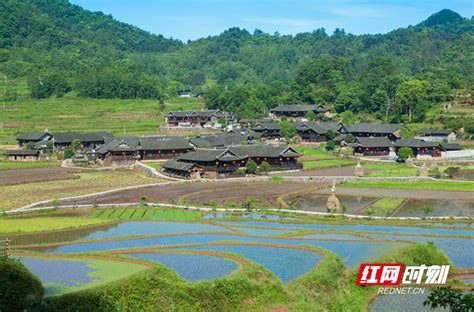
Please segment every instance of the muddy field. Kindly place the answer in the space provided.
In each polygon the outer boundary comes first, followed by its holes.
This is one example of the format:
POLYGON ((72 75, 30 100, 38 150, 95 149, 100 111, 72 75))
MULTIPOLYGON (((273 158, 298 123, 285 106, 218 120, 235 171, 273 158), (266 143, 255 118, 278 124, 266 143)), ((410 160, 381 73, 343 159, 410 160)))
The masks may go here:
POLYGON ((119 191, 90 198, 71 201, 62 201, 57 204, 101 204, 138 202, 142 195, 146 196, 148 202, 201 204, 215 201, 218 203, 231 202, 243 202, 250 196, 257 202, 263 202, 273 206, 275 204, 278 197, 285 194, 318 188, 318 184, 314 183, 292 182, 279 183, 265 182, 216 182, 212 183, 194 183, 172 184, 160 186, 148 187, 130 190, 119 191))
MULTIPOLYGON (((338 187, 336 193, 339 195, 359 196, 368 197, 393 197, 402 198, 425 199, 459 200, 474 200, 474 193, 458 191, 421 190, 397 189, 386 189, 346 187, 338 187)), ((326 195, 332 193, 330 188, 318 190, 317 193, 326 195)))
POLYGON ((57 167, 45 167, 43 168, 31 168, 23 169, 1 170, 0 173, 0 185, 15 184, 44 181, 63 180, 76 178, 73 174, 81 171, 76 169, 57 167))

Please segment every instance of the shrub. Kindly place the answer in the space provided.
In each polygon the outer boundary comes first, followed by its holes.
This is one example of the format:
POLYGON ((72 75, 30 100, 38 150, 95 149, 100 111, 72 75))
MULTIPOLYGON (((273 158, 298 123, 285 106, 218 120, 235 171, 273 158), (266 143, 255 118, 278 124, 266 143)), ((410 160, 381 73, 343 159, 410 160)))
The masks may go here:
POLYGON ((269 163, 265 161, 264 161, 261 163, 259 168, 261 172, 266 174, 267 173, 270 171, 271 167, 269 163))
POLYGON ((247 160, 246 169, 247 173, 251 174, 255 174, 256 173, 258 168, 256 163, 254 162, 256 161, 250 160, 248 162, 247 160))
POLYGON ((16 260, 5 258, 0 258, 0 311, 22 311, 40 303, 44 293, 41 281, 35 276, 20 262, 16 260))
POLYGON ((270 181, 271 183, 280 184, 284 182, 284 180, 282 176, 271 176, 270 181))
POLYGON ((81 143, 79 140, 76 139, 72 141, 70 148, 74 151, 76 151, 80 149, 82 144, 81 143))
POLYGON ((406 147, 406 146, 399 149, 397 154, 401 159, 405 160, 409 158, 409 157, 413 157, 413 151, 410 147, 406 147))
POLYGON ((328 151, 333 151, 335 149, 336 145, 334 142, 335 141, 329 140, 326 145, 325 149, 328 151))
POLYGON ((350 133, 349 133, 345 135, 344 140, 347 143, 353 143, 355 141, 355 137, 350 133))
POLYGON ((336 131, 335 131, 331 129, 330 128, 327 132, 326 136, 327 138, 327 140, 331 140, 331 141, 335 138, 337 134, 336 131))
POLYGON ((64 150, 64 159, 71 159, 74 155, 74 151, 72 149, 68 148, 69 149, 64 150))

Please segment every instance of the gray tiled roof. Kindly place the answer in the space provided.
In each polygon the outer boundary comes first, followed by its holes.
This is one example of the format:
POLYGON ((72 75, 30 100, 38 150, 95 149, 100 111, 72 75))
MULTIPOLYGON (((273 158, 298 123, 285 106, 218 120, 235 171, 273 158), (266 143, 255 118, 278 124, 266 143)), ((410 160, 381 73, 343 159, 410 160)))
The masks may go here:
POLYGON ((389 147, 392 145, 390 140, 388 138, 384 137, 358 137, 357 136, 355 145, 357 145, 361 147, 373 148, 380 147, 389 147))
POLYGON ((169 113, 168 112, 168 116, 185 117, 198 116, 208 118, 214 115, 219 118, 220 117, 230 116, 229 112, 225 112, 218 110, 189 110, 187 111, 173 111, 169 113))
POLYGON ((327 130, 339 131, 341 127, 342 127, 340 123, 336 122, 330 122, 312 121, 309 121, 305 122, 295 122, 293 123, 295 127, 296 127, 298 131, 302 131, 306 130, 311 129, 316 133, 321 134, 327 134, 327 130))
POLYGON ((297 153, 294 149, 288 146, 253 144, 255 145, 249 145, 231 146, 226 149, 196 149, 195 151, 184 154, 179 157, 180 160, 191 161, 211 161, 220 160, 224 161, 239 160, 249 157, 253 158, 258 157, 264 158, 267 157, 271 158, 282 157, 297 157, 302 155, 297 153))
POLYGON ((169 169, 177 171, 188 171, 197 165, 193 164, 195 163, 182 162, 172 159, 167 161, 161 166, 165 169, 169 169))
POLYGON ((38 150, 19 149, 15 150, 6 150, 5 152, 6 156, 34 156, 39 154, 39 150, 38 150))
POLYGON ((395 147, 409 147, 413 148, 432 147, 436 147, 440 145, 438 142, 427 142, 420 139, 416 139, 412 138, 414 139, 403 139, 397 140, 394 144, 395 147))
POLYGON ((421 130, 420 130, 419 134, 423 136, 446 136, 453 132, 452 130, 443 130, 427 129, 423 129, 421 130))
POLYGON ((45 135, 50 135, 49 133, 45 132, 24 132, 16 138, 17 140, 28 141, 37 141, 42 140, 45 135))
POLYGON ((104 132, 73 132, 57 133, 53 135, 55 143, 62 144, 71 144, 74 140, 78 140, 82 142, 105 142, 105 139, 113 137, 112 133, 104 132))
POLYGON ((300 112, 305 113, 311 111, 318 113, 323 113, 327 111, 327 110, 318 105, 303 104, 297 105, 293 105, 289 104, 291 105, 280 105, 270 110, 272 112, 300 112))
POLYGON ((235 145, 239 144, 243 141, 247 141, 249 139, 249 135, 245 134, 237 133, 230 134, 226 133, 227 134, 222 134, 205 136, 201 136, 196 138, 192 138, 189 140, 194 146, 202 148, 209 147, 226 147, 231 145, 235 145))
POLYGON ((190 149, 191 147, 189 143, 185 138, 179 137, 147 137, 139 139, 140 149, 145 151, 152 150, 175 150, 190 149))
POLYGON ((440 145, 442 149, 446 151, 451 150, 449 151, 458 150, 462 150, 462 146, 460 144, 454 143, 441 143, 440 145))

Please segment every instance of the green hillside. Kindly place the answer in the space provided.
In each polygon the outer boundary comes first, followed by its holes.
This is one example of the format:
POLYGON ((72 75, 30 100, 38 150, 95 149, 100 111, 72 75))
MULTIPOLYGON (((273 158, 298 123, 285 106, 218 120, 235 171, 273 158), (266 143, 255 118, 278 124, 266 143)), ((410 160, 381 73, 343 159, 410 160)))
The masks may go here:
MULTIPOLYGON (((27 98, 59 98, 63 96, 104 99, 145 99, 172 98, 183 91, 204 92, 207 106, 231 110, 241 116, 256 117, 265 115, 269 109, 281 103, 320 103, 339 113, 349 111, 366 120, 410 121, 425 122, 427 112, 438 104, 472 93, 474 56, 472 52, 474 25, 472 18, 467 19, 450 10, 442 10, 416 25, 394 30, 386 34, 364 35, 355 36, 337 28, 331 35, 322 28, 310 32, 291 35, 268 34, 259 30, 251 31, 232 27, 219 35, 184 43, 140 30, 136 27, 119 22, 104 14, 85 10, 64 0, 28 0, 22 1, 4 0, 0 4, 0 73, 4 78, 0 86, 4 100, 12 102, 27 98)), ((460 125, 468 128, 472 120, 460 119, 460 125)))

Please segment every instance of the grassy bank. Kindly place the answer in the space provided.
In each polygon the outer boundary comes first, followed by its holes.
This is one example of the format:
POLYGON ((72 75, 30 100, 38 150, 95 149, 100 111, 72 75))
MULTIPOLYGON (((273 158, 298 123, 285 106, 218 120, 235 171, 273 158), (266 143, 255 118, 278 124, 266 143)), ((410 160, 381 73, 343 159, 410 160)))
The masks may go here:
MULTIPOLYGON (((124 280, 98 288, 81 291, 46 300, 47 310, 54 311, 59 310, 80 311, 98 310, 105 311, 170 311, 259 311, 271 309, 286 311, 366 311, 370 299, 374 297, 378 287, 359 287, 355 282, 358 273, 347 269, 339 258, 331 252, 327 252, 323 260, 310 272, 287 285, 283 285, 273 274, 257 265, 251 265, 222 279, 193 283, 187 282, 170 270, 158 264, 152 271, 142 272, 124 280)), ((378 263, 401 263, 409 265, 451 264, 446 256, 429 243, 410 246, 380 258, 378 263)))
POLYGON ((419 169, 415 167, 409 167, 403 164, 390 163, 386 163, 374 164, 366 163, 368 164, 362 164, 362 168, 371 170, 370 172, 366 172, 364 176, 371 177, 411 177, 418 176, 419 172, 419 169))
POLYGON ((201 109, 204 105, 203 99, 173 99, 166 101, 164 109, 161 110, 156 100, 130 100, 112 99, 104 100, 80 98, 67 98, 38 100, 20 100, 6 104, 6 111, 2 113, 4 132, 0 133, 0 144, 16 144, 15 136, 24 131, 42 131, 47 128, 50 132, 67 131, 110 131, 115 135, 124 135, 124 130, 127 135, 136 134, 146 134, 156 133, 160 124, 164 123, 164 117, 170 110, 201 109))
POLYGON ((366 213, 371 216, 386 216, 390 215, 393 211, 403 203, 404 199, 402 198, 381 198, 371 205, 366 209, 365 210, 366 213))
MULTIPOLYGON (((370 300, 375 295, 378 288, 369 286, 361 287, 356 285, 357 272, 352 272, 345 268, 341 260, 336 256, 329 253, 316 269, 293 282, 290 286, 291 291, 293 295, 293 301, 292 306, 294 311, 366 311, 370 300)), ((406 265, 415 265, 450 264, 449 259, 433 245, 429 243, 425 243, 408 247, 385 256, 375 262, 382 263, 402 263, 406 265)))
POLYGON ((357 181, 341 183, 339 187, 351 187, 372 188, 395 189, 404 189, 427 190, 461 191, 468 192, 474 192, 474 183, 470 182, 457 182, 435 181, 431 181, 426 181, 357 181))
POLYGON ((303 161, 303 165, 304 169, 317 169, 330 168, 346 166, 354 166, 356 165, 355 161, 346 159, 326 159, 322 160, 315 160, 303 161))
POLYGON ((41 161, 35 162, 24 162, 4 161, 0 161, 0 170, 17 169, 37 168, 44 167, 51 167, 58 166, 58 162, 45 162, 41 161))
POLYGON ((10 218, 4 218, 0 219, 0 234, 9 233, 26 233, 58 230, 67 229, 100 224, 108 222, 107 220, 95 218, 64 217, 40 217, 36 218, 20 218, 16 219, 10 218))
POLYGON ((47 300, 47 310, 54 311, 155 311, 259 311, 285 303, 288 299, 284 287, 274 275, 260 267, 252 265, 244 270, 219 280, 194 283, 189 283, 170 270, 162 266, 158 266, 150 271, 140 273, 132 277, 105 287, 96 289, 83 291, 47 300))

